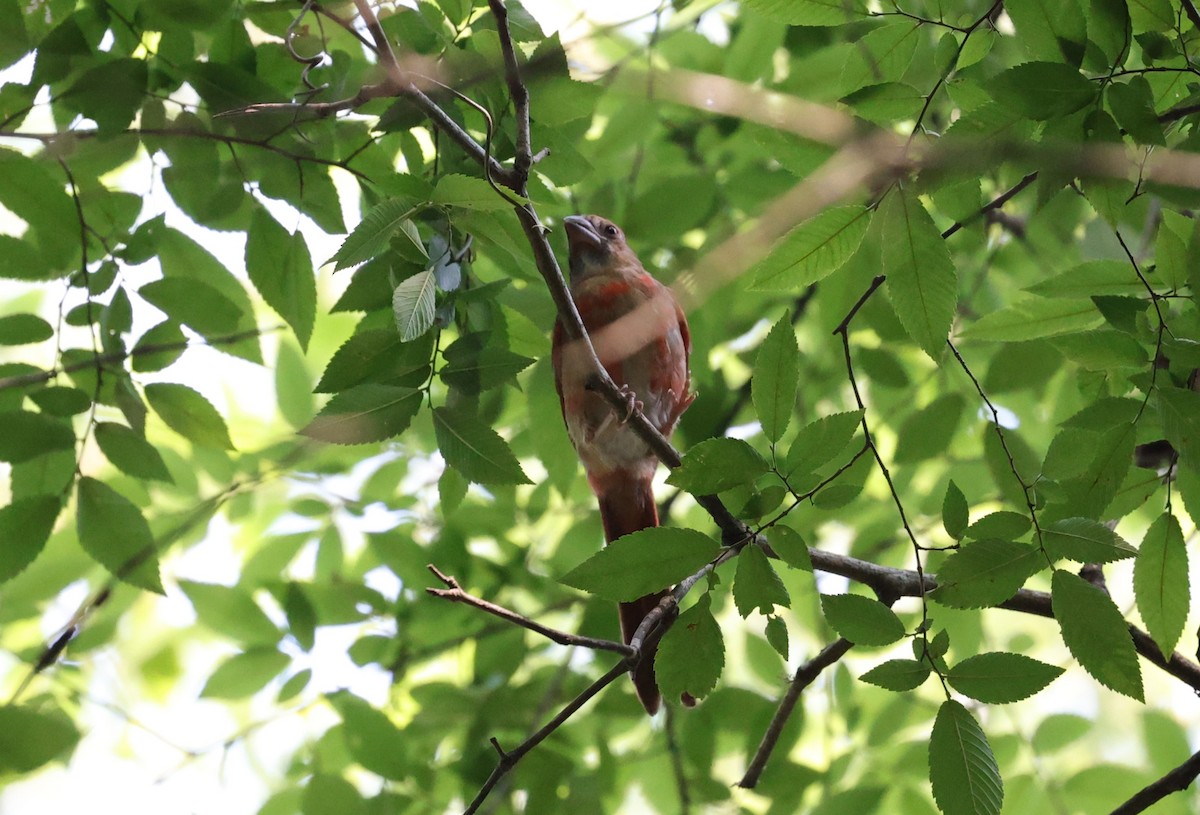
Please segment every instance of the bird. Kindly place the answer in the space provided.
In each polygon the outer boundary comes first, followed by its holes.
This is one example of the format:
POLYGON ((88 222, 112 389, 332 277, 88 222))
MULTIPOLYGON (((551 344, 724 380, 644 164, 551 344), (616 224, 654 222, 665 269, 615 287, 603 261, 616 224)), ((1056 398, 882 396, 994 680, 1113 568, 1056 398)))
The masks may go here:
MULTIPOLYGON (((566 428, 598 502, 606 543, 660 523, 651 483, 660 460, 628 423, 636 408, 663 436, 668 438, 695 397, 691 390, 689 362, 692 341, 684 312, 671 291, 648 272, 628 244, 622 230, 611 221, 596 215, 573 215, 562 219, 569 250, 570 292, 599 361, 629 401, 625 412, 617 411, 592 385, 592 370, 582 344, 567 337, 561 318, 555 324, 552 337, 552 364, 566 428)), ((661 702, 653 665, 658 638, 643 645, 641 659, 631 672, 635 691, 647 713, 654 716, 661 702)), ((627 645, 644 618, 668 594, 665 589, 619 606, 622 637, 627 645)), ((686 694, 684 704, 695 703, 686 694)))

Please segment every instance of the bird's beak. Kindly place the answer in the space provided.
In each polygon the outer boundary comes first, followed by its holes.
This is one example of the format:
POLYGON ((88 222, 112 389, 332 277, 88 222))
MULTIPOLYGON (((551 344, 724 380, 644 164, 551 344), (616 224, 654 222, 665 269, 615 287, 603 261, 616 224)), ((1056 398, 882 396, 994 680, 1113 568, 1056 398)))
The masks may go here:
POLYGON ((569 249, 573 253, 580 249, 599 247, 603 243, 603 239, 588 220, 584 216, 572 215, 563 219, 563 225, 568 239, 569 249))

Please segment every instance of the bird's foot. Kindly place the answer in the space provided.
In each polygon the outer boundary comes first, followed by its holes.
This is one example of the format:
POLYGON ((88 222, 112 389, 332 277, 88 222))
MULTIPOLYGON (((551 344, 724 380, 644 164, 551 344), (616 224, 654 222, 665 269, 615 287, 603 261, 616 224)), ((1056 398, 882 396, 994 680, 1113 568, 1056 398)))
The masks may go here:
POLYGON ((622 385, 620 388, 621 395, 625 402, 625 413, 619 422, 624 425, 633 417, 634 413, 642 411, 644 406, 642 402, 638 400, 635 392, 627 385, 622 385))

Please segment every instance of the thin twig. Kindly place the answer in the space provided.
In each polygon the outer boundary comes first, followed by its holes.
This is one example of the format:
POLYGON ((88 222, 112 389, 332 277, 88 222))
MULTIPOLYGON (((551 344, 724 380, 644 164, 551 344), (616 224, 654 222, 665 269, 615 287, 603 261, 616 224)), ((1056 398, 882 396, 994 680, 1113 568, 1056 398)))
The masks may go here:
POLYGON ((940 234, 943 239, 948 238, 968 224, 983 216, 988 214, 1001 207, 1035 181, 1038 177, 1039 173, 1035 171, 1024 176, 1018 183, 971 215, 953 224, 940 234))
POLYGON ((616 665, 563 707, 559 713, 531 736, 511 750, 502 750, 495 744, 500 753, 499 761, 473 800, 464 811, 464 815, 475 815, 480 806, 503 777, 508 774, 523 757, 557 729, 585 704, 606 687, 621 677, 627 670, 624 660, 616 665))
POLYGON ((853 647, 853 643, 844 638, 840 638, 824 648, 812 659, 800 666, 761 740, 756 752, 737 786, 750 789, 756 786, 792 712, 803 691, 812 684, 824 669, 834 664, 853 647))
POLYGON ((60 375, 124 361, 134 355, 142 355, 182 350, 193 347, 215 347, 232 344, 283 329, 282 325, 263 327, 211 338, 198 342, 185 340, 172 342, 137 345, 131 350, 99 354, 89 359, 65 365, 46 371, 40 371, 0 378, 0 391, 48 382, 60 375))
POLYGON ((442 582, 449 588, 443 589, 428 587, 425 592, 440 598, 469 605, 518 626, 535 632, 561 645, 575 645, 596 650, 608 651, 627 656, 634 654, 634 648, 619 642, 576 635, 550 628, 515 612, 465 592, 454 577, 445 574, 432 564, 428 564, 427 568, 442 582))
MULTIPOLYGON (((1159 801, 1171 794, 1187 789, 1200 774, 1200 751, 1157 780, 1142 789, 1110 813, 1110 815, 1132 815, 1143 812, 1159 801)), ((1190 0, 1184 0, 1190 6, 1190 0)))
POLYGON ((505 76, 508 89, 514 108, 516 123, 513 181, 520 189, 525 187, 533 160, 530 126, 530 96, 527 87, 521 78, 519 65, 508 21, 507 9, 500 0, 489 0, 489 6, 496 21, 505 68, 505 76))

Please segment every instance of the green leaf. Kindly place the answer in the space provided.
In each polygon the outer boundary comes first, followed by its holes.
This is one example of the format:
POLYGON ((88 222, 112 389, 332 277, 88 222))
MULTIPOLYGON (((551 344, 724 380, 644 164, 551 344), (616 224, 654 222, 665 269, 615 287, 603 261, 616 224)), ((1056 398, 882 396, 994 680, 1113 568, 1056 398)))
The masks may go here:
POLYGON ((483 484, 520 484, 531 483, 507 444, 494 430, 472 415, 461 410, 442 407, 433 411, 434 428, 439 449, 448 464, 472 481, 483 484))
POLYGON ((1047 3, 1042 0, 1006 0, 1005 9, 1016 26, 1018 39, 1034 59, 1065 63, 1077 67, 1081 64, 1087 44, 1087 19, 1084 10, 1080 8, 1078 0, 1066 0, 1056 3, 1047 3))
POLYGON ((997 538, 1007 540, 1014 540, 1020 538, 1029 531, 1032 525, 1030 518, 1026 515, 1010 511, 997 511, 984 516, 968 527, 965 532, 966 536, 975 539, 997 538))
POLYGON ((84 476, 77 481, 77 532, 80 544, 87 553, 117 578, 132 585, 165 595, 160 579, 157 546, 148 524, 137 506, 107 485, 93 478, 84 476))
POLYGON ((1143 701, 1143 684, 1135 648, 1122 614, 1107 593, 1074 574, 1056 569, 1052 579, 1052 609, 1059 624, 1065 644, 1084 669, 1106 687, 1139 701, 1143 701))
POLYGON ((179 585, 191 602, 200 623, 215 632, 247 646, 274 646, 283 636, 278 628, 252 598, 249 592, 240 587, 190 581, 179 581, 179 585))
POLYGON ((508 349, 487 344, 487 339, 471 334, 459 338, 442 353, 446 363, 440 370, 440 376, 445 383, 468 393, 478 393, 506 383, 515 383, 517 374, 532 364, 535 360, 515 353, 508 349))
MULTIPOLYGON (((1157 407, 1164 434, 1178 452, 1181 462, 1194 471, 1200 471, 1200 393, 1180 388, 1159 386, 1156 390, 1157 407)), ((6 426, 0 418, 0 426, 6 426)))
POLYGON ((768 541, 781 559, 791 567, 811 572, 813 569, 808 548, 802 536, 793 529, 782 524, 776 524, 767 530, 768 541))
POLYGON ((765 628, 766 639, 771 646, 782 658, 787 661, 789 653, 789 643, 787 627, 782 618, 775 616, 770 616, 767 621, 765 628))
POLYGON ((973 699, 990 704, 1001 704, 1015 702, 1036 694, 1063 673, 1063 669, 1020 654, 1004 652, 989 652, 970 657, 956 664, 947 675, 948 681, 955 690, 973 699))
POLYGON ((1130 17, 1135 31, 1169 31, 1175 27, 1176 12, 1169 0, 1134 0, 1128 4, 1130 17))
POLYGON ((814 471, 832 460, 844 449, 861 425, 863 410, 828 415, 807 425, 798 432, 788 452, 785 465, 788 475, 814 471))
POLYGON ((162 458, 156 448, 132 430, 120 424, 109 422, 101 422, 96 425, 94 432, 95 439, 106 458, 122 471, 137 478, 157 480, 168 482, 173 481, 162 458))
POLYGON ((682 613, 661 640, 655 660, 655 674, 664 697, 677 698, 684 692, 700 700, 714 689, 725 665, 725 653, 721 630, 711 612, 711 598, 706 592, 696 604, 682 613))
POLYGON ((1045 562, 1038 547, 1004 540, 982 540, 965 544, 948 557, 937 574, 938 587, 930 594, 931 599, 949 607, 969 609, 995 606, 1012 597, 1045 562))
POLYGON ((954 539, 961 539, 968 527, 969 517, 969 506, 966 498, 954 481, 950 479, 942 507, 942 520, 944 529, 954 539))
POLYGON ((798 291, 825 278, 846 263, 860 245, 870 222, 870 212, 861 206, 848 206, 827 209, 795 227, 777 242, 765 257, 750 270, 750 287, 755 290, 776 291, 798 291))
POLYGON ((922 106, 927 93, 909 84, 900 82, 886 82, 861 88, 843 97, 841 101, 849 107, 860 117, 874 123, 885 126, 899 119, 914 118, 922 106))
POLYGON ((848 93, 867 86, 898 82, 908 68, 923 38, 922 26, 908 20, 902 20, 875 28, 857 41, 850 52, 842 71, 841 86, 842 93, 848 93))
POLYGON ((1147 80, 1141 76, 1135 76, 1126 84, 1114 82, 1106 87, 1106 97, 1110 108, 1117 122, 1136 142, 1146 145, 1166 145, 1163 129, 1155 113, 1153 92, 1147 80))
POLYGON ((1101 328, 1094 330, 1063 335, 1051 340, 1052 345, 1068 359, 1086 370, 1102 372, 1129 368, 1140 369, 1148 364, 1148 354, 1139 342, 1127 334, 1117 330, 1101 328))
POLYGON ((0 460, 14 464, 31 459, 52 451, 74 448, 75 437, 69 424, 41 413, 15 410, 0 411, 0 452, 0 460))
POLYGON ((132 351, 133 363, 133 370, 140 373, 155 372, 170 366, 182 356, 187 347, 187 341, 178 323, 170 318, 148 329, 137 341, 132 351))
POLYGON ((304 651, 311 651, 315 643, 315 631, 319 621, 316 610, 306 593, 302 585, 296 582, 289 582, 287 586, 282 602, 288 625, 288 631, 304 651))
POLYGON ((373 707, 363 699, 345 691, 341 691, 328 698, 343 719, 346 744, 354 760, 370 772, 387 779, 402 781, 411 777, 412 769, 408 756, 410 751, 409 740, 404 732, 393 723, 384 712, 373 707))
POLYGON ((417 338, 424 334, 432 327, 435 313, 435 297, 436 279, 432 270, 426 270, 417 273, 401 282, 394 291, 392 304, 395 321, 402 340, 408 342, 417 338))
POLYGON ((248 276, 262 297, 291 327, 302 349, 306 350, 312 333, 316 313, 317 295, 313 263, 303 235, 298 231, 290 234, 264 208, 257 208, 253 216, 247 234, 245 261, 248 276))
POLYGON ((609 600, 631 601, 659 591, 693 574, 719 554, 720 546, 707 535, 687 529, 668 527, 650 527, 617 539, 564 575, 560 582, 609 600))
POLYGON ((840 0, 743 0, 742 5, 746 7, 780 22, 797 26, 837 26, 866 15, 858 2, 844 2, 840 0))
POLYGON ((868 671, 858 678, 863 681, 896 692, 905 692, 913 690, 923 684, 932 671, 926 662, 908 659, 892 659, 884 662, 868 671))
POLYGON ((1086 518, 1068 518, 1053 522, 1043 527, 1043 542, 1052 557, 1063 558, 1082 563, 1108 563, 1136 556, 1138 552, 1105 524, 1086 518))
POLYGON ((839 635, 857 645, 864 646, 885 646, 897 641, 905 635, 904 625, 892 610, 877 600, 854 594, 831 595, 821 594, 821 605, 826 620, 839 635))
POLYGON ((898 463, 908 463, 917 462, 943 454, 949 449, 951 440, 958 427, 965 405, 965 399, 959 393, 948 393, 938 398, 907 418, 898 431, 898 440, 893 459, 898 463))
POLYGON ((120 131, 128 127, 144 101, 148 78, 147 59, 119 58, 103 63, 87 71, 68 89, 58 96, 58 101, 96 122, 100 131, 120 131))
POLYGON ((1003 784, 995 757, 983 731, 970 712, 962 704, 948 699, 940 707, 930 736, 929 749, 930 780, 935 801, 942 812, 951 815, 999 815, 1004 797, 1003 784))
POLYGON ((1128 263, 1110 260, 1094 260, 1082 263, 1025 288, 1025 290, 1047 298, 1075 298, 1084 299, 1096 296, 1111 296, 1132 297, 1145 296, 1146 290, 1128 263))
POLYGON ((58 417, 68 417, 87 411, 92 405, 92 397, 80 389, 68 386, 49 386, 30 393, 29 397, 41 410, 45 414, 58 417))
POLYGON ((1096 309, 1090 300, 1056 300, 1028 299, 987 314, 963 329, 960 334, 963 339, 1012 342, 1053 336, 1095 328, 1103 322, 1103 317, 1096 309))
MULTIPOLYGON (((368 809, 363 797, 354 784, 339 775, 324 773, 314 773, 305 786, 298 810, 304 815, 367 815, 368 809)), ((290 811, 295 811, 294 806, 290 811)))
POLYGON ((167 426, 196 445, 224 449, 234 449, 224 420, 208 400, 199 393, 188 386, 172 383, 150 383, 143 388, 146 400, 167 426))
POLYGON ((695 495, 714 494, 727 489, 752 482, 768 470, 769 466, 759 453, 743 440, 722 437, 707 439, 691 447, 684 456, 680 466, 671 471, 666 482, 695 495))
POLYGON ((395 329, 390 328, 361 330, 349 338, 333 355, 315 389, 319 393, 335 393, 369 381, 387 382, 417 371, 426 370, 433 355, 432 336, 428 335, 408 343, 403 342, 395 329))
POLYGON ((1095 454, 1092 461, 1082 475, 1061 485, 1067 496, 1067 510, 1073 515, 1098 518, 1112 501, 1131 466, 1136 438, 1136 425, 1129 424, 1116 426, 1099 436, 1094 444, 1095 454))
POLYGON ((54 328, 38 315, 21 313, 0 317, 0 345, 13 346, 42 342, 54 336, 54 328))
POLYGON ((383 253, 393 235, 417 209, 406 199, 389 198, 374 206, 346 238, 335 254, 326 263, 335 261, 335 271, 350 267, 371 259, 383 253))
POLYGON ((751 385, 752 400, 767 439, 773 443, 778 442, 787 428, 794 408, 799 381, 799 350, 790 316, 786 313, 774 325, 760 347, 755 361, 751 385))
POLYGON ((144 285, 137 291, 141 297, 165 313, 171 320, 188 326, 207 338, 214 338, 238 332, 241 319, 241 311, 237 305, 216 289, 202 281, 183 277, 167 277, 144 285))
POLYGON ((394 437, 407 429, 418 412, 424 395, 422 391, 407 387, 369 383, 355 386, 336 394, 300 433, 314 439, 335 444, 359 444, 379 442, 394 437))
POLYGON ((65 712, 52 707, 47 710, 39 710, 29 706, 10 703, 0 707, 0 771, 6 775, 31 772, 66 754, 74 748, 82 735, 65 712))
POLYGON ((790 598, 786 589, 762 549, 754 545, 747 545, 739 555, 733 586, 733 595, 735 604, 742 617, 747 618, 756 609, 765 616, 773 615, 775 606, 786 608, 790 607, 790 598))
MULTIPOLYGON (((513 205, 504 198, 483 179, 459 174, 450 174, 439 179, 431 199, 433 203, 449 206, 482 211, 494 211, 509 210, 513 205)), ((511 191, 506 191, 506 195, 519 202, 526 200, 511 191)))
POLYGON ((1143 540, 1134 565, 1133 586, 1139 612, 1149 632, 1163 655, 1170 655, 1178 643, 1187 618, 1190 596, 1188 554, 1179 521, 1170 512, 1164 512, 1152 523, 1143 540))
POLYGON ((62 176, 53 174, 49 168, 54 166, 10 149, 0 149, 0 177, 5 181, 0 187, 0 203, 28 224, 30 229, 19 241, 9 236, 0 245, 0 274, 26 280, 47 279, 69 269, 68 265, 79 258, 79 240, 64 240, 64 231, 71 224, 77 224, 77 216, 73 201, 65 190, 62 176))
POLYGON ((1131 43, 1131 29, 1129 12, 1126 0, 1091 0, 1087 22, 1089 39, 1097 45, 1105 57, 1112 63, 1116 63, 1131 43))
POLYGON ((293 428, 300 429, 310 423, 316 411, 314 404, 312 378, 303 356, 296 343, 282 340, 278 346, 274 375, 276 402, 280 416, 293 428))
POLYGON ((0 565, 0 583, 10 580, 24 570, 42 551, 53 529, 61 508, 61 501, 55 496, 36 496, 17 500, 10 504, 0 508, 0 565))
POLYGON ((906 331, 928 355, 936 360, 942 355, 953 317, 957 299, 957 276, 946 245, 934 223, 914 193, 906 189, 898 189, 886 197, 880 205, 878 215, 882 220, 882 260, 889 293, 897 315, 906 331))
POLYGON ((250 697, 282 673, 290 663, 290 657, 269 646, 259 646, 233 656, 221 663, 209 677, 200 693, 201 698, 233 700, 250 697))
POLYGON ((1076 69, 1059 62, 1029 62, 1008 69, 991 80, 989 86, 992 97, 999 103, 1018 111, 1035 120, 1046 120, 1065 116, 1083 109, 1095 101, 1099 86, 1087 79, 1076 69))
POLYGON ((621 602, 628 602, 661 590, 696 572, 715 557, 720 552, 720 546, 708 536, 690 529, 667 527, 651 527, 620 537, 560 578, 560 582, 601 597, 621 602))

